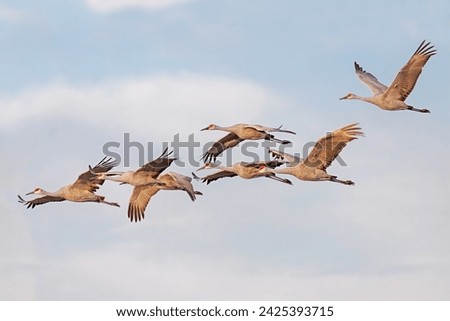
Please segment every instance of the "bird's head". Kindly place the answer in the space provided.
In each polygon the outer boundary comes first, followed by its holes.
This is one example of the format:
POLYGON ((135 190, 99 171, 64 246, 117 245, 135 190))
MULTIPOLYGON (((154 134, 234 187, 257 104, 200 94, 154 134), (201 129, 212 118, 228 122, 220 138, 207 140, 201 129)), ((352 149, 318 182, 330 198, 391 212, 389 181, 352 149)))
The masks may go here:
POLYGON ((211 124, 206 127, 202 129, 201 130, 201 131, 210 130, 214 130, 218 127, 217 126, 216 124, 211 124))
POLYGON ((340 98, 339 99, 339 100, 350 99, 355 99, 355 94, 351 93, 348 93, 348 94, 340 98))
POLYGON ((43 193, 43 189, 39 187, 36 187, 34 190, 28 193, 26 193, 26 195, 37 194, 41 194, 43 193))

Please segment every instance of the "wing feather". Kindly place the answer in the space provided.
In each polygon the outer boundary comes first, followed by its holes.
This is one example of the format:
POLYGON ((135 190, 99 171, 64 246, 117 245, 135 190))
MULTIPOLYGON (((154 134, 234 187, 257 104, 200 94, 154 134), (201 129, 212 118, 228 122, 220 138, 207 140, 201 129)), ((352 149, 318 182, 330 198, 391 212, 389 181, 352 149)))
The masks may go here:
POLYGON ((363 83, 369 87, 372 92, 374 96, 377 95, 384 93, 388 88, 387 86, 378 81, 378 80, 375 76, 370 73, 366 71, 355 62, 354 61, 355 71, 358 77, 363 83))
POLYGON ((252 125, 245 125, 245 127, 252 128, 258 131, 263 132, 281 132, 293 134, 295 135, 296 133, 292 131, 288 130, 281 129, 282 125, 276 128, 268 127, 260 125, 254 124, 252 125))
POLYGON ((325 170, 339 154, 347 144, 347 143, 364 135, 357 123, 354 123, 334 131, 319 139, 307 157, 303 162, 307 167, 314 167, 323 170, 325 170))
POLYGON ((64 201, 65 199, 61 197, 46 196, 38 198, 28 201, 24 200, 19 194, 18 196, 19 200, 18 202, 22 204, 28 208, 34 208, 35 206, 45 204, 49 202, 57 202, 64 201))
POLYGON ((247 167, 251 167, 256 168, 262 166, 268 167, 273 169, 286 163, 276 160, 271 160, 269 161, 263 161, 248 163, 242 163, 242 166, 247 167))
MULTIPOLYGON (((195 201, 196 197, 195 195, 201 195, 201 193, 197 191, 195 191, 193 186, 191 182, 193 178, 178 173, 172 172, 167 173, 169 174, 163 175, 165 176, 167 175, 171 177, 173 186, 174 186, 174 189, 181 190, 185 191, 188 194, 192 201, 195 201)), ((161 188, 164 189, 164 187, 161 188)))
POLYGON ((169 167, 176 158, 174 158, 168 157, 174 152, 167 153, 168 148, 166 148, 162 154, 156 159, 144 165, 135 172, 144 171, 149 172, 153 178, 157 178, 165 169, 169 167))
POLYGON ((202 180, 202 182, 206 182, 207 184, 207 185, 211 182, 217 180, 221 178, 228 177, 233 177, 237 176, 237 174, 233 172, 221 170, 206 176, 202 178, 198 178, 202 180))
POLYGON ((270 149, 269 147, 268 150, 268 151, 275 160, 277 160, 279 159, 287 161, 289 163, 299 163, 303 160, 300 157, 283 152, 270 149))
POLYGON ((425 39, 420 45, 406 64, 402 68, 388 89, 386 95, 393 98, 401 101, 405 101, 408 96, 414 88, 418 78, 420 75, 424 66, 427 62, 431 56, 435 55, 437 51, 430 44, 430 42, 426 43, 425 39))
POLYGON ((202 157, 201 159, 206 163, 207 162, 215 162, 217 157, 225 150, 233 147, 239 144, 242 140, 237 135, 233 133, 229 133, 218 141, 214 143, 202 157))
POLYGON ((160 190, 159 186, 138 186, 134 188, 132 194, 129 201, 128 212, 128 217, 131 222, 136 222, 141 221, 144 217, 144 213, 147 206, 149 202, 153 195, 154 195, 160 190))
POLYGON ((109 171, 113 168, 118 165, 117 160, 110 157, 104 157, 99 163, 89 170, 81 174, 76 181, 72 184, 72 188, 76 188, 87 189, 93 193, 97 191, 100 185, 104 184, 104 179, 95 178, 97 177, 94 173, 104 173, 109 171))

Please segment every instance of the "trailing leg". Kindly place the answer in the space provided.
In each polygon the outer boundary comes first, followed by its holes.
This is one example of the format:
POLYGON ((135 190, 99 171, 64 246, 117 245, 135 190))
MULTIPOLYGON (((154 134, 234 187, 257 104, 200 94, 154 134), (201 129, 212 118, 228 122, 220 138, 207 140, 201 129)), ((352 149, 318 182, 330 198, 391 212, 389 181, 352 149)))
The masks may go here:
POLYGON ((277 181, 291 185, 293 185, 291 181, 288 179, 283 178, 279 177, 274 174, 272 175, 273 174, 269 174, 264 177, 266 177, 277 181))
POLYGON ((117 207, 121 207, 120 206, 118 203, 105 201, 105 196, 98 196, 96 202, 102 203, 113 206, 117 207))
POLYGON ((121 207, 120 206, 118 203, 105 201, 103 199, 102 203, 113 206, 117 207, 121 207))
POLYGON ((330 179, 330 181, 340 183, 346 185, 355 185, 355 183, 353 181, 349 180, 344 180, 346 181, 338 179, 337 178, 336 176, 331 176, 330 179))
POLYGON ((412 106, 409 106, 409 104, 407 109, 412 111, 424 113, 429 113, 431 112, 427 109, 419 109, 412 106))

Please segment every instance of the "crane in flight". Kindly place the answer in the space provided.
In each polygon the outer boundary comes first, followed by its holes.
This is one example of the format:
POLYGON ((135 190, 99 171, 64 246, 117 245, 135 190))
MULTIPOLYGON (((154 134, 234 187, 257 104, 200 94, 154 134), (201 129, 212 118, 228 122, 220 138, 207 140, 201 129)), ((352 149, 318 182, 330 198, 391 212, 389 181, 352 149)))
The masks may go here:
POLYGON ((275 132, 281 132, 293 134, 295 135, 295 132, 287 130, 281 129, 282 126, 275 128, 258 125, 243 124, 241 123, 226 127, 222 127, 212 123, 201 131, 210 130, 219 130, 229 132, 229 133, 211 146, 206 153, 204 153, 201 159, 206 163, 209 162, 215 162, 218 156, 225 150, 234 147, 244 140, 257 140, 261 139, 268 140, 283 144, 287 144, 291 143, 290 141, 277 139, 270 133, 275 132))
POLYGON ((196 171, 215 168, 220 169, 212 174, 211 174, 201 178, 194 173, 192 173, 193 177, 198 180, 202 180, 202 182, 206 182, 207 184, 218 179, 226 177, 233 177, 238 176, 245 179, 250 179, 260 177, 264 177, 288 184, 292 186, 292 182, 290 180, 281 178, 277 176, 271 169, 275 168, 285 163, 274 159, 274 161, 264 161, 247 163, 245 162, 239 162, 234 164, 230 167, 225 166, 221 166, 211 163, 207 163, 196 171))
POLYGON ((134 171, 121 171, 106 173, 99 173, 95 174, 97 178, 119 182, 121 184, 127 184, 135 186, 129 200, 128 215, 131 221, 139 221, 144 218, 144 212, 151 197, 161 189, 185 189, 191 196, 195 194, 192 188, 188 185, 191 184, 179 174, 173 173, 172 174, 160 175, 165 169, 169 167, 176 158, 170 156, 173 152, 169 152, 167 147, 159 157, 151 161, 134 171))
POLYGON ((127 171, 118 171, 106 173, 95 173, 93 172, 91 173, 102 179, 114 181, 123 184, 128 184, 134 186, 161 185, 165 184, 156 178, 167 168, 171 165, 171 163, 177 158, 169 157, 173 152, 168 153, 168 148, 166 148, 160 156, 156 159, 149 162, 138 169, 134 171, 133 170, 127 171))
POLYGON ((358 137, 364 135, 357 123, 354 123, 334 131, 319 139, 308 155, 304 160, 286 153, 269 149, 269 153, 276 159, 280 159, 289 162, 285 168, 271 170, 275 173, 292 175, 301 180, 310 181, 330 181, 340 183, 347 185, 354 185, 354 182, 350 180, 340 180, 336 176, 328 174, 326 170, 331 164, 347 144, 358 137))
POLYGON ((355 99, 364 101, 375 105, 384 110, 392 111, 399 110, 409 110, 424 113, 430 113, 429 109, 424 109, 416 108, 404 102, 414 88, 418 78, 421 73, 424 66, 431 56, 436 55, 436 49, 424 40, 406 64, 401 69, 392 83, 389 87, 379 82, 375 76, 366 71, 355 62, 354 63, 356 74, 362 82, 368 86, 372 92, 374 96, 367 97, 363 97, 350 93, 339 99, 355 99))
POLYGON ((104 179, 96 175, 106 173, 118 164, 110 158, 105 157, 95 166, 93 168, 89 166, 89 170, 81 174, 76 181, 72 184, 64 186, 54 192, 49 192, 39 187, 28 193, 26 195, 36 194, 37 195, 43 195, 45 196, 26 201, 18 194, 19 202, 28 207, 34 208, 35 206, 45 204, 49 202, 59 202, 63 201, 82 202, 93 202, 102 203, 113 206, 119 207, 118 203, 105 201, 105 196, 95 194, 99 187, 104 183, 104 179))
POLYGON ((161 190, 180 190, 184 191, 188 194, 192 201, 196 201, 196 195, 202 195, 202 193, 195 190, 191 182, 193 178, 174 172, 169 172, 158 177, 159 180, 165 184, 159 185, 136 186, 134 188, 129 201, 128 216, 131 222, 135 221, 136 222, 141 221, 144 217, 144 213, 149 202, 153 196, 161 190))

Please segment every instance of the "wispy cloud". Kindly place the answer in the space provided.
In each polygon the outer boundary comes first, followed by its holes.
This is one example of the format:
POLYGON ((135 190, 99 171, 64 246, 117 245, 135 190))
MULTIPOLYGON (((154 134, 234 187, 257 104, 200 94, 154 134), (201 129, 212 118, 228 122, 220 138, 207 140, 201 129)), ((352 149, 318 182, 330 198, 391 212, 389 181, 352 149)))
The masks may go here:
POLYGON ((13 22, 17 21, 21 19, 25 16, 24 12, 17 9, 11 8, 4 5, 0 4, 0 20, 6 21, 13 22))
POLYGON ((0 128, 11 128, 16 124, 31 118, 43 120, 55 117, 77 119, 102 128, 110 128, 127 131, 132 130, 137 134, 148 134, 150 126, 156 130, 164 128, 174 133, 186 130, 195 130, 197 126, 205 126, 212 122, 234 123, 238 119, 245 121, 258 121, 264 110, 270 110, 275 103, 280 109, 280 97, 261 86, 245 80, 204 75, 183 73, 175 75, 163 75, 146 78, 112 81, 92 86, 74 86, 63 83, 57 83, 25 91, 13 97, 0 97, 0 104, 6 112, 0 120, 0 128))
MULTIPOLYGON (((448 151, 442 152, 441 132, 435 127, 428 133, 426 120, 422 128, 428 135, 416 135, 410 131, 411 123, 396 122, 395 117, 408 117, 393 113, 381 131, 379 124, 363 126, 368 137, 349 146, 342 152, 351 162, 351 168, 332 167, 329 172, 356 180, 357 186, 349 188, 330 183, 312 183, 295 181, 293 187, 271 182, 230 180, 210 186, 197 186, 205 195, 194 203, 181 193, 160 193, 148 207, 145 221, 137 225, 128 224, 125 211, 130 189, 109 184, 102 187, 101 193, 125 206, 114 211, 96 204, 54 204, 28 211, 18 204, 12 191, 1 199, 3 218, 0 230, 6 238, 5 244, 21 244, 21 251, 11 246, 0 247, 4 277, 0 278, 1 298, 34 299, 218 299, 264 300, 341 299, 447 299, 450 280, 448 276, 448 218, 445 192, 449 189, 448 151), (49 247, 61 233, 71 233, 76 242, 49 247), (417 147, 422 146, 423 157, 417 158, 417 147), (436 166, 419 173, 417 168, 428 168, 431 163, 436 166), (438 161, 431 151, 440 151, 438 161), (373 157, 375 151, 384 153, 379 157, 373 157), (126 274, 126 279, 116 277, 126 274)), ((0 105, 5 112, 0 121, 0 128, 10 131, 11 146, 20 146, 19 128, 33 122, 43 127, 62 118, 76 120, 77 126, 67 129, 60 141, 32 139, 40 154, 33 161, 29 175, 22 170, 8 171, 15 189, 25 192, 39 182, 56 187, 71 179, 91 160, 85 158, 67 172, 61 168, 77 156, 78 148, 69 147, 65 140, 90 126, 96 128, 88 139, 96 139, 104 129, 132 130, 141 135, 151 135, 176 130, 195 131, 211 122, 231 123, 253 120, 272 125, 274 107, 284 115, 289 115, 283 108, 284 100, 266 87, 243 79, 183 73, 114 81, 80 86, 58 83, 24 91, 14 96, 0 98, 0 105), (57 158, 53 159, 44 152, 48 145, 55 146, 57 158), (49 160, 46 169, 35 163, 40 159, 49 160)), ((1 168, 20 168, 19 161, 33 154, 27 147, 4 153, 15 156, 1 168)), ((318 132, 329 129, 318 121, 318 132)), ((301 119, 292 130, 307 122, 301 119)), ((303 132, 302 140, 310 136, 303 132)))
POLYGON ((192 1, 193 0, 86 0, 86 5, 91 9, 103 13, 108 13, 125 9, 130 8, 143 8, 149 10, 157 10, 182 4, 192 1))
POLYGON ((171 144, 177 140, 183 142, 183 147, 178 149, 180 159, 189 164, 194 160, 198 160, 203 152, 203 145, 220 137, 221 133, 200 133, 200 129, 212 123, 228 126, 238 122, 251 123, 260 123, 271 126, 280 126, 279 121, 267 120, 266 116, 273 113, 274 105, 277 113, 287 109, 288 102, 270 89, 247 80, 200 74, 181 73, 170 75, 162 75, 144 78, 136 78, 108 81, 92 85, 74 85, 58 82, 27 90, 9 97, 0 97, 0 105, 5 112, 0 120, 0 128, 11 134, 30 124, 38 126, 41 133, 56 126, 65 132, 66 137, 78 137, 73 143, 86 141, 102 150, 109 143, 120 146, 112 148, 122 155, 127 166, 130 152, 125 141, 139 142, 141 149, 133 148, 133 153, 139 151, 137 159, 140 164, 153 156, 153 146, 157 150, 166 143, 171 144), (196 149, 185 148, 184 144, 192 139, 195 143, 196 149))

